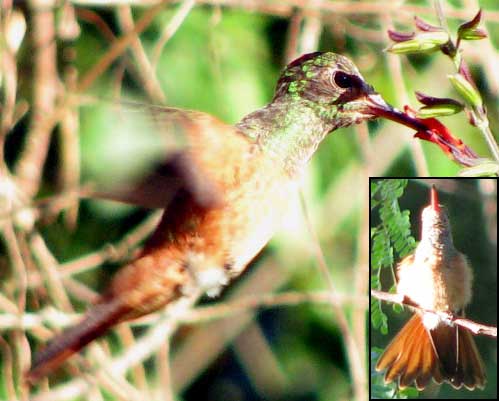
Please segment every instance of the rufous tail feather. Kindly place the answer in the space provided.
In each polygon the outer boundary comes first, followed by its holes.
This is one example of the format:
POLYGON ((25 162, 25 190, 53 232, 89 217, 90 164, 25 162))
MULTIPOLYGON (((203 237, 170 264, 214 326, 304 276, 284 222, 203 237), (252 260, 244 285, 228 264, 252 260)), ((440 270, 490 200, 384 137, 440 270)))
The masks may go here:
POLYGON ((475 342, 470 332, 464 328, 441 323, 435 329, 429 330, 424 326, 420 315, 415 314, 400 331, 391 342, 380 357, 376 365, 376 371, 386 370, 385 377, 385 383, 397 381, 401 389, 408 387, 414 383, 419 390, 424 389, 432 377, 437 384, 446 381, 455 388, 461 388, 463 385, 470 390, 477 388, 483 388, 486 382, 484 365, 476 347, 475 342))
POLYGON ((31 383, 35 382, 55 369, 68 358, 77 352, 94 339, 102 335, 112 326, 118 322, 123 313, 123 308, 122 303, 118 300, 113 300, 96 305, 90 310, 89 310, 81 322, 65 330, 54 338, 47 346, 36 354, 30 369, 26 374, 26 380, 31 383))

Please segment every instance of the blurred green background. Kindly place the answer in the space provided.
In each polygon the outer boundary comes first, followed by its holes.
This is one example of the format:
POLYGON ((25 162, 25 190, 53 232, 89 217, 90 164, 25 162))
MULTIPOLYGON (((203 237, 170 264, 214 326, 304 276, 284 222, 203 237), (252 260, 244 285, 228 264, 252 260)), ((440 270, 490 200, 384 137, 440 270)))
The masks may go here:
MULTIPOLYGON (((226 1, 220 6, 208 3, 194 6, 165 45, 158 59, 156 75, 166 105, 208 112, 231 124, 270 101, 282 66, 301 53, 319 50, 339 52, 352 58, 367 81, 390 103, 400 108, 407 103, 417 107, 414 90, 441 97, 457 97, 445 75, 455 72, 452 63, 442 54, 398 56, 382 52, 388 45, 387 28, 412 31, 414 14, 436 24, 432 2, 423 1, 267 2, 226 1)), ((361 297, 367 295, 368 265, 368 176, 414 176, 425 173, 442 176, 455 175, 460 169, 433 144, 420 144, 407 129, 393 123, 377 122, 339 130, 324 141, 304 176, 302 190, 310 220, 318 239, 309 233, 298 200, 285 228, 254 262, 248 272, 218 298, 205 303, 225 302, 243 290, 250 294, 285 291, 328 291, 314 248, 320 244, 338 293, 361 297)), ((216 322, 182 327, 173 340, 171 370, 179 400, 252 400, 323 401, 352 399, 353 393, 348 361, 332 306, 312 302, 286 307, 262 308, 246 324, 233 317, 216 322), (236 327, 234 334, 225 341, 226 334, 236 327), (200 339, 194 345, 189 339, 200 339)), ((136 169, 143 151, 150 152, 149 130, 140 127, 141 117, 129 124, 118 119, 108 108, 124 99, 147 103, 162 103, 144 85, 144 71, 132 50, 110 64, 81 95, 92 98, 78 109, 78 136, 81 165, 81 183, 112 181, 117 173, 136 169)), ((63 216, 36 224, 51 251, 59 263, 68 262, 120 240, 150 212, 112 204, 85 200, 80 205, 77 227, 70 231, 63 216)), ((106 33, 108 28, 119 38, 124 36, 117 10, 109 5, 100 6, 83 1, 72 1, 79 32, 71 38, 56 36, 58 74, 75 73, 78 79, 85 76, 101 60, 107 57, 113 42, 106 33)), ((493 132, 498 130, 499 62, 499 5, 497 1, 445 1, 445 9, 451 31, 482 7, 489 40, 463 43, 464 55, 484 96, 493 132)), ((38 197, 56 195, 61 189, 61 138, 54 134, 43 172, 43 182, 38 197)), ((32 45, 28 35, 17 52, 17 99, 30 101, 34 83, 32 45)), ((177 2, 161 10, 140 37, 145 53, 151 55, 165 27, 171 22, 181 5, 177 2)), ((486 145, 478 130, 468 125, 464 113, 441 120, 480 155, 488 156, 486 145)), ((6 137, 5 160, 11 168, 20 156, 31 115, 27 113, 6 137)), ((121 262, 108 263, 74 277, 96 290, 102 290, 121 262)), ((367 311, 360 300, 356 306, 349 303, 344 306, 350 324, 360 328, 356 334, 367 336, 367 311), (353 312, 361 310, 365 326, 353 321, 353 312)), ((2 286, 16 286, 6 253, 2 252, 2 286)), ((156 364, 146 363, 147 378, 153 389, 157 384, 156 364)), ((135 22, 147 13, 148 7, 133 7, 135 22)), ((24 4, 20 5, 30 33, 30 7, 24 4)), ((72 378, 62 372, 51 379, 60 384, 72 378)), ((58 6, 55 23, 62 24, 66 16, 58 6)), ((367 340, 361 349, 367 374, 367 340)), ((112 349, 124 346, 111 334, 112 349)), ((0 399, 7 399, 5 386, 0 383, 0 399)), ((72 298, 78 310, 85 310, 85 304, 72 298)), ((69 96, 72 92, 69 84, 61 94, 69 96)), ((31 311, 37 311, 38 305, 28 304, 31 311)), ((117 399, 114 395, 105 393, 105 399, 117 399)))

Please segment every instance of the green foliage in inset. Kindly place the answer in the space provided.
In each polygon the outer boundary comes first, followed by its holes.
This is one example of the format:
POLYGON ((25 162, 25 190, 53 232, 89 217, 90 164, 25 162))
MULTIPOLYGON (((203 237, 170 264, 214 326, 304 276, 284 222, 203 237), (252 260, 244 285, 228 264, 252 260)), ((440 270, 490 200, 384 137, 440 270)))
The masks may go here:
MULTIPOLYGON (((378 211, 380 219, 380 223, 376 226, 371 228, 371 265, 372 269, 371 282, 371 288, 376 289, 380 289, 380 273, 382 268, 392 268, 394 261, 394 251, 401 258, 412 252, 415 247, 416 240, 411 236, 409 214, 409 210, 401 211, 398 204, 398 198, 401 197, 407 184, 407 179, 391 179, 371 183, 371 213, 378 211)), ((380 301, 373 298, 371 300, 371 319, 373 327, 378 329, 384 334, 388 333, 387 320, 387 316, 383 313, 380 301)))

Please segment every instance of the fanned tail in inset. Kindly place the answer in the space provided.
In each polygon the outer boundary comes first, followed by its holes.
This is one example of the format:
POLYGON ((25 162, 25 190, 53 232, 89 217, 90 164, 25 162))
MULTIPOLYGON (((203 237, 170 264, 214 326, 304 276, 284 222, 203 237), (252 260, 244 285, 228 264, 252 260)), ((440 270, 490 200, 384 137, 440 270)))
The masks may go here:
POLYGON ((381 371, 386 369, 385 379, 385 383, 389 383, 398 379, 400 388, 405 388, 415 382, 418 389, 424 389, 432 377, 438 383, 442 382, 441 370, 436 355, 433 350, 430 337, 424 326, 420 315, 415 314, 405 325, 387 347, 384 352, 380 357, 376 366, 376 371, 381 371))
POLYGON ((441 323, 432 329, 428 329, 424 326, 422 318, 419 314, 414 314, 387 347, 378 360, 376 367, 377 372, 385 370, 385 383, 397 381, 401 390, 414 383, 419 390, 424 389, 432 377, 437 384, 447 382, 458 390, 464 385, 468 390, 483 389, 486 382, 485 368, 471 333, 466 329, 441 323))

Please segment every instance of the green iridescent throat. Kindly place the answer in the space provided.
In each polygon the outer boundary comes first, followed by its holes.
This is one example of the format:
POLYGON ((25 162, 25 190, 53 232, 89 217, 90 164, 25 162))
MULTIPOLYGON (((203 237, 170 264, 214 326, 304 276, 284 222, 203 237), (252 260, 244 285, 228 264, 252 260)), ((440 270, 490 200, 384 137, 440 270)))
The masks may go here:
POLYGON ((297 173, 310 159, 325 136, 335 129, 375 117, 365 111, 365 95, 372 92, 372 88, 365 84, 354 65, 345 57, 331 53, 313 53, 296 60, 288 66, 279 79, 272 102, 265 107, 246 116, 236 126, 243 133, 257 142, 265 152, 278 161, 289 174, 297 173), (335 73, 341 71, 341 85, 335 82, 335 73))
POLYGON ((337 106, 331 106, 327 109, 309 101, 293 96, 289 96, 284 99, 275 101, 243 118, 236 126, 246 135, 256 141, 264 151, 281 163, 286 171, 290 174, 298 173, 312 156, 320 143, 328 133, 337 128, 335 121, 337 106))

